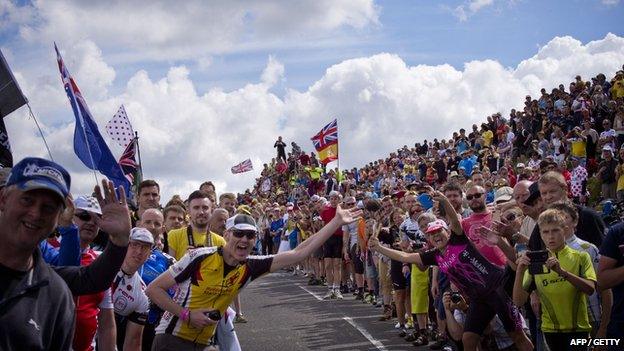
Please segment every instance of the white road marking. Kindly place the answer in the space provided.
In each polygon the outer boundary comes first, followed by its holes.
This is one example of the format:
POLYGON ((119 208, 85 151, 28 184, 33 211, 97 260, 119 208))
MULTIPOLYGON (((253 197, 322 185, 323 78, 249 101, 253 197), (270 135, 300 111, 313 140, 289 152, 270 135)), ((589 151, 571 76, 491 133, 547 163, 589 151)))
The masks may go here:
POLYGON ((323 298, 315 293, 304 287, 299 284, 295 284, 298 286, 303 290, 305 291, 314 297, 319 301, 323 301, 323 298))
POLYGON ((346 317, 346 316, 342 318, 350 324, 355 328, 373 345, 379 350, 381 351, 385 351, 387 350, 383 344, 378 340, 373 337, 367 330, 355 323, 351 317, 346 317))

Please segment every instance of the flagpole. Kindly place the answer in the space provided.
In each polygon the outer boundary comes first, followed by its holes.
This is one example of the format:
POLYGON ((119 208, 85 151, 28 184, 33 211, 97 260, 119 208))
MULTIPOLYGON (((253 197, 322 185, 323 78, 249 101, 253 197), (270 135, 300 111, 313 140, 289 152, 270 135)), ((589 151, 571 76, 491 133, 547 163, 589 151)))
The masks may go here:
MULTIPOLYGON (((49 147, 38 122, 32 111, 31 107, 29 103, 25 104, 27 105, 29 112, 30 116, 32 117, 34 121, 46 148, 51 161, 55 161, 54 160, 49 147)), ((97 181, 96 179, 96 183, 97 185, 97 181)))
POLYGON ((138 159, 139 163, 139 170, 141 177, 140 175, 141 180, 143 179, 143 175, 142 164, 141 155, 140 151, 139 142, 138 132, 135 131, 135 138, 137 150, 138 159))
MULTIPOLYGON (((340 178, 341 180, 340 173, 340 168, 339 145, 339 138, 337 138, 336 148, 337 158, 337 173, 336 177, 337 185, 340 186, 340 178)), ((337 119, 336 117, 336 128, 338 131, 338 126, 337 119)))

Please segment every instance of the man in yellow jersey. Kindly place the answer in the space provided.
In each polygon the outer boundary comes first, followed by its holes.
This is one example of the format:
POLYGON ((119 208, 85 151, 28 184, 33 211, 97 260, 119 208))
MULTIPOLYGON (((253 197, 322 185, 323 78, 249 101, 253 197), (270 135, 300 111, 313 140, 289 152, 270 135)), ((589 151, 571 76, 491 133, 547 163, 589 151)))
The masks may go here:
POLYGON ((169 254, 179 261, 186 253, 188 249, 194 249, 200 247, 223 246, 226 242, 220 235, 210 232, 208 228, 213 208, 213 204, 209 198, 209 194, 201 190, 197 190, 190 194, 188 201, 189 205, 190 225, 182 228, 170 231, 168 235, 169 254))
POLYGON ((335 217, 323 228, 294 249, 271 256, 248 256, 252 250, 256 239, 257 229, 254 219, 247 214, 239 214, 229 219, 225 236, 228 242, 222 247, 206 247, 192 250, 179 261, 148 286, 147 293, 150 299, 166 311, 157 329, 153 350, 202 349, 214 334, 217 322, 233 299, 247 283, 269 272, 273 272, 301 261, 313 253, 337 230, 343 225, 355 221, 361 213, 360 209, 344 210, 338 208, 335 217), (178 288, 173 299, 167 294, 167 290, 177 284, 178 288))

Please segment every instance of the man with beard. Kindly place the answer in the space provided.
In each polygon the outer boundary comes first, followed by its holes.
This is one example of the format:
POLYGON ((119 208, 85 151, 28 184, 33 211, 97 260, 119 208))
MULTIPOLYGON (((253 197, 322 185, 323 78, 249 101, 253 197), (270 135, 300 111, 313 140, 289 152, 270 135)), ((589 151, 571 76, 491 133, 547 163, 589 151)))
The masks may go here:
POLYGON ((168 236, 169 246, 169 254, 178 260, 184 256, 189 249, 193 249, 200 247, 222 246, 225 244, 225 240, 217 234, 208 231, 208 226, 212 212, 213 205, 209 198, 209 194, 199 190, 197 190, 190 194, 188 201, 189 203, 190 224, 185 228, 170 231, 168 236))
POLYGON ((463 191, 461 185, 455 182, 449 182, 444 186, 443 190, 443 194, 446 196, 456 212, 463 218, 467 218, 471 214, 471 210, 467 209, 463 207, 463 191))
POLYGON ((345 224, 355 221, 361 215, 361 210, 343 210, 338 207, 334 218, 323 228, 294 249, 272 256, 249 256, 253 248, 257 234, 257 228, 254 219, 250 215, 239 214, 230 220, 225 235, 227 242, 222 248, 207 247, 192 251, 148 286, 147 296, 166 311, 158 327, 153 350, 203 349, 214 333, 217 322, 239 291, 250 282, 269 272, 274 272, 303 260, 310 255, 345 224), (169 297, 167 290, 177 284, 179 287, 174 298, 169 297))
POLYGON ((158 183, 153 180, 144 180, 139 184, 138 195, 138 207, 137 211, 133 212, 132 217, 132 224, 135 225, 140 218, 144 211, 151 208, 160 208, 160 189, 158 183))
POLYGON ((499 247, 490 245, 482 236, 482 232, 492 227, 492 213, 487 209, 485 201, 485 191, 483 187, 475 185, 469 188, 466 193, 466 197, 469 207, 473 213, 468 217, 461 221, 462 228, 465 234, 472 242, 482 255, 492 263, 501 267, 505 266, 507 259, 503 252, 499 247))

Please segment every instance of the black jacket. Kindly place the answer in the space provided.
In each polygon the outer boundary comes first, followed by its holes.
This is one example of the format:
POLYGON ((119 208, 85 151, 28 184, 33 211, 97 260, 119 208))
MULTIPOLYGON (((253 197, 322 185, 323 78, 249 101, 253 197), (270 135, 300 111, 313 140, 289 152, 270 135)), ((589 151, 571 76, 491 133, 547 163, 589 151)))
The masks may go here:
POLYGON ((82 295, 91 294, 103 291, 109 288, 125 257, 127 247, 120 247, 109 243, 101 255, 91 264, 87 266, 73 266, 51 267, 43 261, 38 246, 34 253, 34 262, 33 267, 14 288, 7 292, 0 303, 0 350, 70 350, 72 342, 75 318, 75 307, 72 295, 82 295))
POLYGON ((10 290, 0 302, 0 349, 5 350, 69 350, 72 344, 75 312, 75 308, 71 293, 64 281, 41 257, 38 247, 34 255, 34 264, 32 269, 24 275, 21 281, 10 290))

